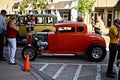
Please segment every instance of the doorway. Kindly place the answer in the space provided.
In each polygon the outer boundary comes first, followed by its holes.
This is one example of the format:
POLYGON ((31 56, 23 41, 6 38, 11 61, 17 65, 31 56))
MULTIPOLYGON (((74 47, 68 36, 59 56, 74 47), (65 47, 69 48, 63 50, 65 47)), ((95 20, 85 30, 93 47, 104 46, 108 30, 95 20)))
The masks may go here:
POLYGON ((112 14, 110 13, 108 13, 107 23, 107 27, 110 27, 112 22, 112 14))

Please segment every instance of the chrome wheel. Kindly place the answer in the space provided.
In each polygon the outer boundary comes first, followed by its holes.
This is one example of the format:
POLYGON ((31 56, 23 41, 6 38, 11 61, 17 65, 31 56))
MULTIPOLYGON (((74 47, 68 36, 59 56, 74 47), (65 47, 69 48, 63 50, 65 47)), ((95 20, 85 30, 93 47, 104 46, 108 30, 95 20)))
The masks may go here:
POLYGON ((30 47, 25 47, 22 51, 22 56, 25 60, 27 53, 29 55, 30 59, 30 60, 34 60, 36 58, 37 54, 36 50, 34 48, 30 47))
POLYGON ((103 52, 101 48, 100 47, 96 47, 92 50, 92 54, 93 58, 98 59, 103 55, 103 52))
POLYGON ((99 62, 103 60, 106 56, 106 51, 105 47, 100 45, 101 44, 94 44, 90 46, 87 51, 87 54, 90 60, 97 62, 99 62))

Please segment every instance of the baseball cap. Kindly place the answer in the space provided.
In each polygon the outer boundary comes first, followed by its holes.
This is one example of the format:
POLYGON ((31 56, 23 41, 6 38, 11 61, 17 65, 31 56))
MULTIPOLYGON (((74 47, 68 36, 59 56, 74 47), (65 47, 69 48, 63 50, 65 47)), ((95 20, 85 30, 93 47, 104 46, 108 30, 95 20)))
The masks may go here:
POLYGON ((120 20, 119 19, 115 19, 113 23, 115 24, 116 23, 120 24, 120 20))

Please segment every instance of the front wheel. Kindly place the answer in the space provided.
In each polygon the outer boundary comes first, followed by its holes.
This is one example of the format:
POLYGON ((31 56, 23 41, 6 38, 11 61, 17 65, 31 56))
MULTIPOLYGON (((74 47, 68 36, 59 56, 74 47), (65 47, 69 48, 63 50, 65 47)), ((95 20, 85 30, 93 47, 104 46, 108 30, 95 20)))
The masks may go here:
POLYGON ((32 47, 26 46, 28 47, 24 47, 22 51, 22 55, 23 59, 26 59, 26 55, 28 54, 30 58, 31 61, 35 59, 37 57, 37 53, 35 49, 32 47))
POLYGON ((93 44, 95 45, 92 45, 88 48, 87 53, 87 54, 90 59, 91 60, 95 62, 99 62, 103 60, 105 58, 106 54, 106 49, 102 46, 98 44, 93 44))

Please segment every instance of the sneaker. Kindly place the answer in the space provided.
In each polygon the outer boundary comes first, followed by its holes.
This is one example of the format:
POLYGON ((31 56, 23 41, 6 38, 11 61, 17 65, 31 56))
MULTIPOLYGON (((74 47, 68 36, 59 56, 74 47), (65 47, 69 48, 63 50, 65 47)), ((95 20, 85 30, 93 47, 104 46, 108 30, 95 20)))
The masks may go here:
POLYGON ((16 63, 9 63, 12 65, 16 65, 16 63))

